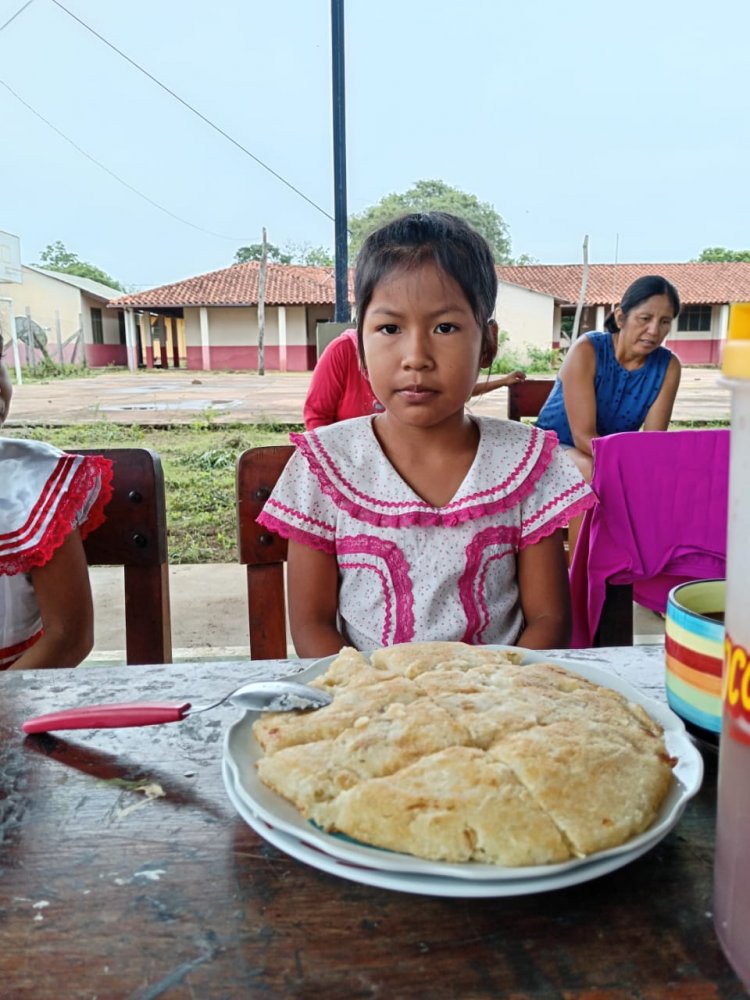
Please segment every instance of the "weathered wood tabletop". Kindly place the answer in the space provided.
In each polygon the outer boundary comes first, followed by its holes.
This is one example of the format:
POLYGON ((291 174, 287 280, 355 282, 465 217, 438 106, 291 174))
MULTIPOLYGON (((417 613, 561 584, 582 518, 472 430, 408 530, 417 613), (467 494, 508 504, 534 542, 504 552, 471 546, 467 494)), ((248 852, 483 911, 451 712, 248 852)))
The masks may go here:
MULTIPOLYGON (((583 884, 543 894, 487 899, 445 899, 366 887, 308 867, 262 841, 232 809, 221 778, 222 736, 237 710, 226 707, 164 726, 25 737, 19 726, 28 716, 85 703, 164 699, 209 700, 246 680, 297 670, 295 664, 227 662, 0 674, 0 928, 0 995, 7 998, 175 998, 296 997, 617 998, 732 998, 746 995, 721 953, 711 922, 716 760, 707 750, 705 783, 676 828, 650 852, 620 870, 583 884)), ((663 699, 663 652, 659 647, 568 652, 568 659, 592 659, 663 699)))

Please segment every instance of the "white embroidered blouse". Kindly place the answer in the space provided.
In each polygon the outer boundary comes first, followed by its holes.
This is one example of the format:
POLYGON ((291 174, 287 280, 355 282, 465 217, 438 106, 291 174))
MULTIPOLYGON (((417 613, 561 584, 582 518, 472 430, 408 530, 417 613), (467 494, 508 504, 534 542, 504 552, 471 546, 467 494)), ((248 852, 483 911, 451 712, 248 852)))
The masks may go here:
POLYGON ((0 443, 0 669, 6 668, 42 635, 42 624, 31 578, 31 570, 47 563, 72 530, 79 529, 83 537, 104 520, 103 508, 111 496, 111 462, 103 457, 67 454, 48 444, 30 440, 1 438, 0 443))
POLYGON ((474 462, 452 501, 437 509, 413 492, 383 454, 368 415, 291 437, 297 448, 258 519, 263 526, 295 541, 336 555, 339 572, 339 614, 342 633, 360 650, 410 641, 449 640, 478 644, 514 644, 523 627, 516 568, 516 552, 548 535, 596 502, 594 496, 574 465, 560 452, 555 434, 517 422, 475 417, 481 436, 474 462))

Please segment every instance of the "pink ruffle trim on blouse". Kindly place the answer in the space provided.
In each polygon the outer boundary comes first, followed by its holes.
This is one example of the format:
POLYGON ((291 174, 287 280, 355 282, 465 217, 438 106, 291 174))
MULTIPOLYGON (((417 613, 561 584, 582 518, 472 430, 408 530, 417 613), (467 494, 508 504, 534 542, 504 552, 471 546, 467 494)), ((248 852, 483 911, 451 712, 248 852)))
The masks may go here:
MULTIPOLYGON (((336 552, 342 566, 342 556, 349 556, 367 554, 381 561, 387 567, 391 586, 396 599, 395 623, 391 643, 387 641, 393 624, 388 587, 384 586, 385 601, 384 645, 406 642, 413 639, 415 631, 414 605, 412 589, 409 578, 410 567, 398 545, 372 535, 361 534, 354 536, 345 536, 337 541, 336 552)), ((367 566, 378 573, 383 573, 377 566, 367 566)), ((381 576, 381 581, 385 580, 385 576, 381 576)))
POLYGON ((256 520, 259 524, 282 537, 329 554, 335 554, 335 545, 333 540, 327 540, 318 535, 290 525, 274 516, 264 509, 256 520))
POLYGON ((572 519, 581 514, 597 503, 597 499, 592 492, 575 501, 562 511, 555 515, 541 526, 522 538, 519 544, 519 549, 523 549, 531 545, 536 544, 553 533, 558 529, 567 526, 572 519))
MULTIPOLYGON (((321 489, 337 506, 358 520, 376 526, 399 527, 414 527, 453 526, 488 515, 511 509, 532 492, 535 485, 550 464, 558 440, 555 432, 550 430, 543 431, 534 429, 534 435, 523 459, 502 484, 489 490, 474 494, 439 509, 432 508, 424 501, 414 501, 410 506, 425 506, 426 510, 413 510, 403 514, 393 514, 381 513, 356 502, 342 492, 330 478, 306 436, 301 434, 291 434, 290 438, 305 458, 321 489), (483 501, 482 497, 496 492, 512 480, 529 460, 538 433, 543 435, 542 448, 534 464, 522 482, 509 493, 495 500, 483 501), (458 510, 448 510, 454 503, 463 505, 458 510)), ((331 462, 331 466, 347 486, 364 501, 377 505, 404 506, 404 503, 380 501, 359 492, 342 476, 331 462)), ((312 431, 310 437, 316 436, 312 431)))
MULTIPOLYGON (((39 542, 30 549, 18 552, 3 558, 0 564, 0 574, 12 576, 46 565, 74 529, 76 518, 99 481, 100 485, 98 494, 89 511, 85 521, 78 528, 82 539, 102 524, 106 518, 103 511, 112 496, 112 462, 102 456, 87 456, 76 471, 71 482, 57 502, 57 506, 39 542)), ((69 456, 63 456, 59 461, 63 463, 69 460, 69 456)))

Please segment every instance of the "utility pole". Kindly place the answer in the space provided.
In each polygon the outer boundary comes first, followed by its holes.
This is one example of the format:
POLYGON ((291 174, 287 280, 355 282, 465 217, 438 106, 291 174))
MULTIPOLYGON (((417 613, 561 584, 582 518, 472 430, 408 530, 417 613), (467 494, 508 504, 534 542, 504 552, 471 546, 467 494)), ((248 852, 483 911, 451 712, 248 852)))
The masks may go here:
POLYGON ((588 279, 589 266, 588 257, 588 247, 589 237, 585 234, 583 244, 583 261, 582 278, 572 331, 571 338, 571 346, 578 338, 581 315, 583 310, 588 279))
POLYGON ((267 269, 267 236, 265 226, 262 231, 261 258, 259 272, 258 301, 258 372, 261 376, 265 374, 264 357, 265 331, 265 304, 267 269))
POLYGON ((332 85, 333 113, 334 204, 335 228, 335 312, 334 321, 338 323, 348 323, 350 319, 348 276, 348 237, 347 214, 345 112, 345 47, 344 24, 344 0, 331 0, 332 85))

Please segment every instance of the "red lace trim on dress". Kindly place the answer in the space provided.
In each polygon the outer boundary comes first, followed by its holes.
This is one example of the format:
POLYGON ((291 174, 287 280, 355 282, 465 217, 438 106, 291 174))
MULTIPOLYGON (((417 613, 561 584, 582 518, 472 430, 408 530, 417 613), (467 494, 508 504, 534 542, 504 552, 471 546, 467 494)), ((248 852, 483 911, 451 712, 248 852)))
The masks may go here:
MULTIPOLYGON (((112 462, 102 456, 86 456, 74 473, 71 481, 64 493, 60 495, 55 509, 41 539, 30 549, 4 557, 0 569, 0 574, 12 576, 46 565, 74 528, 76 518, 99 481, 99 490, 85 520, 78 528, 82 539, 105 521, 104 509, 112 494, 112 462)), ((62 456, 53 476, 68 462, 70 456, 62 456)))
MULTIPOLYGON (((305 458, 321 489, 336 505, 358 520, 376 526, 399 527, 414 527, 455 526, 480 517, 505 511, 515 506, 533 491, 535 485, 550 464, 558 439, 554 431, 534 429, 534 433, 522 460, 502 484, 452 503, 438 510, 421 501, 414 501, 410 506, 423 505, 430 508, 401 514, 382 513, 362 505, 344 494, 330 478, 306 436, 301 434, 291 434, 290 438, 305 458), (522 482, 509 493, 495 500, 481 501, 483 497, 505 487, 529 461, 539 435, 543 435, 542 448, 533 465, 522 482), (453 503, 465 505, 455 510, 449 510, 453 503)), ((379 501, 360 492, 344 478, 331 461, 331 467, 352 493, 365 501, 383 506, 406 506, 405 502, 379 501)))
POLYGON ((19 659, 22 653, 32 646, 40 639, 43 634, 44 629, 40 629, 30 637, 20 642, 4 648, 0 649, 0 669, 6 669, 19 659))

